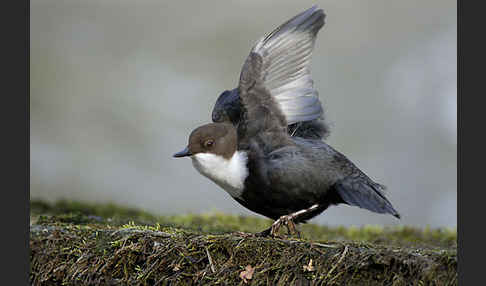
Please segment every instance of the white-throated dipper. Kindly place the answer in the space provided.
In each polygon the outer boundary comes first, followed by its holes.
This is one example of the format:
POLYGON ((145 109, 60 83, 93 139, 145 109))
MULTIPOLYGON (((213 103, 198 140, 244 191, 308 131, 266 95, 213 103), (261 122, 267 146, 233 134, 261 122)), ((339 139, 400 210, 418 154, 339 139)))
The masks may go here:
POLYGON ((282 224, 287 226, 289 232, 296 231, 294 223, 304 222, 321 213, 331 205, 344 204, 361 207, 377 213, 386 213, 401 218, 383 193, 384 186, 373 181, 342 154, 324 142, 322 138, 326 137, 329 129, 323 120, 323 110, 310 75, 310 60, 317 33, 324 24, 325 13, 314 6, 284 23, 256 44, 251 51, 243 66, 238 87, 220 95, 213 110, 211 119, 215 122, 198 127, 190 134, 188 146, 173 157, 190 156, 196 169, 224 189, 243 206, 257 213, 275 220, 271 228, 263 231, 260 235, 275 235, 282 224))

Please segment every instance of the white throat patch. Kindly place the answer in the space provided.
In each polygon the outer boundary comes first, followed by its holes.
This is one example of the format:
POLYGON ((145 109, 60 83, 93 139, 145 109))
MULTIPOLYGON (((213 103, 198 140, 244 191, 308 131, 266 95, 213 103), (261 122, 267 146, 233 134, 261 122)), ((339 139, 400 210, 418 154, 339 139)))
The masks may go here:
POLYGON ((244 188, 244 182, 248 174, 248 169, 246 165, 248 160, 246 152, 242 152, 236 151, 229 160, 221 156, 210 153, 198 153, 191 157, 193 165, 201 174, 207 177, 221 187, 233 197, 238 199, 241 195, 244 188))

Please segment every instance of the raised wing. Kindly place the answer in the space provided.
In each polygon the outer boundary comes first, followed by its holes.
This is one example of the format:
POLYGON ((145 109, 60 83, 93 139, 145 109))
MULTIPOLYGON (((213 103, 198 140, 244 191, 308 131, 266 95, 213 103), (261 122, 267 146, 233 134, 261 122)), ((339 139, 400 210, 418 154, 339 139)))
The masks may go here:
POLYGON ((324 24, 325 13, 314 5, 313 7, 299 14, 280 26, 258 42, 251 51, 243 66, 238 87, 241 100, 246 112, 246 134, 249 135, 255 132, 266 130, 286 130, 287 126, 293 123, 321 118, 323 112, 317 91, 313 86, 313 81, 310 74, 310 61, 317 33, 324 24))

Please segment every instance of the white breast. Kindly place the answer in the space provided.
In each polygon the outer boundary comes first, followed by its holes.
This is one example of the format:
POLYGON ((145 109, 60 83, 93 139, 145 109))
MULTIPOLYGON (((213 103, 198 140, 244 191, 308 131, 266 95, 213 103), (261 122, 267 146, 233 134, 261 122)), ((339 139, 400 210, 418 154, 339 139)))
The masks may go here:
POLYGON ((237 198, 241 196, 244 188, 244 181, 248 175, 247 160, 247 153, 238 151, 228 160, 221 156, 210 153, 199 153, 192 156, 191 157, 193 165, 200 173, 213 181, 225 190, 233 197, 237 198))

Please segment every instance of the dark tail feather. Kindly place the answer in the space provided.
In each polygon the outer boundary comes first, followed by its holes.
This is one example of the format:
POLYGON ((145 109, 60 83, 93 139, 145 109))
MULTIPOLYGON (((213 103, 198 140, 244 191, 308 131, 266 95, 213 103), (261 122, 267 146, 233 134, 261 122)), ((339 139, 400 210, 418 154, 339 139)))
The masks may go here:
POLYGON ((384 186, 369 181, 364 178, 358 177, 349 177, 340 181, 335 184, 335 189, 338 194, 345 203, 354 206, 367 209, 377 213, 388 213, 400 219, 400 214, 394 209, 392 205, 384 195, 382 191, 384 186))

